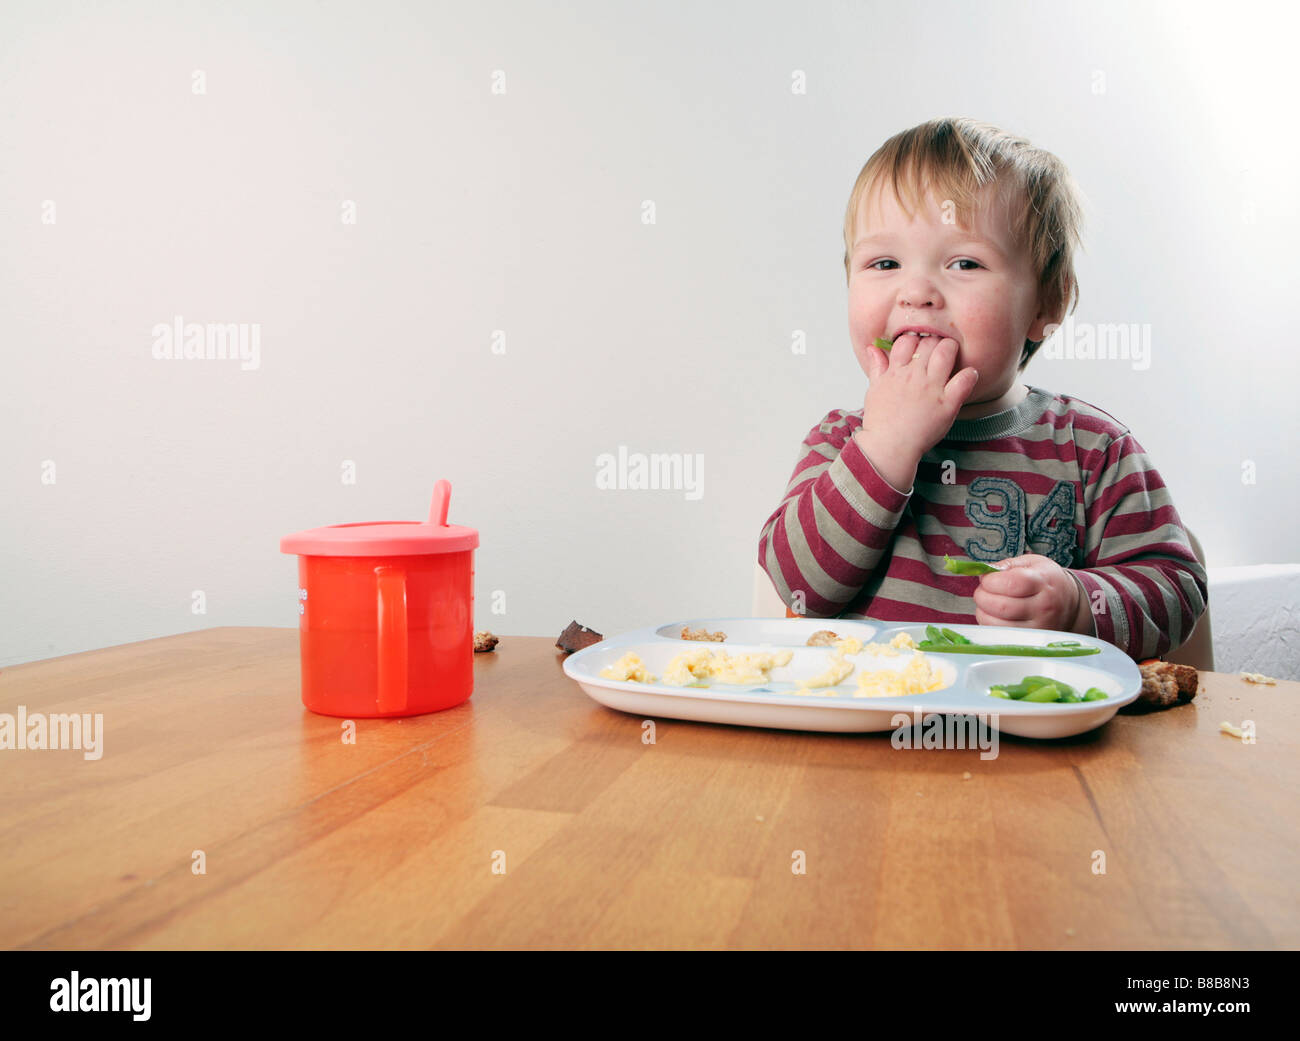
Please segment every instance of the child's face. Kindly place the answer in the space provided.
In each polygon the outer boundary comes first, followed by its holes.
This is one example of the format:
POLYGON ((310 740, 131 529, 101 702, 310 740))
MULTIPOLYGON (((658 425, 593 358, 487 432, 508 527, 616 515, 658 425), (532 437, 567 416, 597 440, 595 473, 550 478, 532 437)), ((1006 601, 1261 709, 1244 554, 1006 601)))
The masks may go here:
POLYGON ((940 201, 931 198, 909 219, 891 190, 878 183, 860 205, 850 258, 849 323, 854 352, 866 373, 866 351, 876 337, 892 339, 909 326, 926 327, 956 340, 959 347, 953 373, 971 365, 979 371, 979 380, 967 404, 997 400, 1014 385, 1025 339, 1042 340, 1044 328, 1054 317, 1040 313, 1038 287, 1028 250, 1015 244, 1005 199, 989 184, 978 198, 971 229, 944 222, 940 201))

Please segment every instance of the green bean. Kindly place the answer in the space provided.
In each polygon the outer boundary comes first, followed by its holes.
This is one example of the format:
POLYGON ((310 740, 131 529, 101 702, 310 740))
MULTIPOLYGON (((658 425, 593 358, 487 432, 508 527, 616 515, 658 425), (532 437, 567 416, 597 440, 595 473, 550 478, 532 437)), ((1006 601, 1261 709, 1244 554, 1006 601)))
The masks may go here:
POLYGON ((880 338, 875 338, 874 345, 878 348, 886 352, 890 351, 893 345, 893 341, 891 340, 880 338))
POLYGON ((985 563, 971 560, 956 560, 945 554, 944 563, 945 569, 951 573, 963 575, 980 575, 1002 570, 985 563))
POLYGON ((926 633, 927 641, 937 643, 948 643, 938 628, 932 625, 926 625, 926 633))
POLYGON ((971 644, 972 641, 951 629, 945 627, 940 630, 943 635, 950 642, 956 644, 971 644))
POLYGON ((917 650, 942 653, 1005 655, 1024 657, 1066 657, 1092 655, 1100 653, 1100 648, 1052 648, 1040 646, 955 644, 930 640, 925 640, 918 644, 917 650))
POLYGON ((1081 646, 1080 641, 1071 640, 1069 641, 1062 641, 1050 642, 1045 646, 1052 647, 1058 647, 1081 646))
POLYGON ((1067 704, 1102 700, 1109 696, 1098 688, 1089 688, 1085 695, 1080 696, 1077 690, 1065 682, 1042 676, 1029 676, 1018 683, 1010 684, 992 684, 988 692, 990 696, 1035 703, 1056 703, 1067 704))

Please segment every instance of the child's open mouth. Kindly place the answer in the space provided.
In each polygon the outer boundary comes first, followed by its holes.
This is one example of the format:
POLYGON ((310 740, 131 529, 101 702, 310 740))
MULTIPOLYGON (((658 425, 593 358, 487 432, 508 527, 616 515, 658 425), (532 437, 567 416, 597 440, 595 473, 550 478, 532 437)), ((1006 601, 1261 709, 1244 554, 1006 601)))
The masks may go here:
POLYGON ((915 334, 922 338, 951 338, 956 339, 956 337, 927 327, 907 327, 896 332, 890 339, 895 342, 900 336, 908 334, 915 334))

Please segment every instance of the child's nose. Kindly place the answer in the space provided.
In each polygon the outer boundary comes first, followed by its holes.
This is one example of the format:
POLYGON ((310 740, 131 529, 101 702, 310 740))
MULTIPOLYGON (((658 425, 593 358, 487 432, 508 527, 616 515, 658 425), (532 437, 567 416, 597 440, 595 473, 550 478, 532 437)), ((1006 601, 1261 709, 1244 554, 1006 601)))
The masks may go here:
POLYGON ((932 283, 921 280, 910 283, 900 291, 899 304, 905 308, 936 307, 942 302, 937 289, 932 283))

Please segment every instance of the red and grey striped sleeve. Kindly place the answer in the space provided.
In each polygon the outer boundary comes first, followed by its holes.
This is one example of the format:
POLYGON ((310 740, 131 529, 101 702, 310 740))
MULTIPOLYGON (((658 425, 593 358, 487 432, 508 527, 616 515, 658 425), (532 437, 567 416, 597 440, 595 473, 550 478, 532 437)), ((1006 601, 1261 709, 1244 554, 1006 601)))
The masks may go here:
POLYGON ((1123 649, 1136 660, 1159 656, 1184 643, 1208 603, 1207 571, 1197 558, 1163 481, 1140 444, 1128 431, 1079 461, 1086 474, 1083 491, 1085 519, 1083 566, 1072 571, 1090 598, 1097 635, 1123 649))
POLYGON ((976 578, 945 573, 944 554, 992 562, 1027 553, 1045 555, 1070 572, 1091 602, 1094 633, 1139 660, 1163 654, 1185 642, 1207 603, 1207 577, 1160 475, 1127 427, 1089 403, 1030 387, 1029 397, 1008 412, 954 423, 947 436, 922 457, 912 490, 890 487, 852 437, 862 423, 860 412, 833 411, 807 435, 781 503, 760 531, 758 559, 787 606, 803 616, 910 621, 974 622, 976 578))
POLYGON ((760 533, 758 558, 784 602, 800 614, 811 617, 836 617, 855 600, 882 560, 888 556, 895 531, 912 491, 902 492, 892 487, 876 470, 851 434, 861 426, 861 417, 835 409, 804 439, 802 451, 779 507, 769 516, 760 533))

